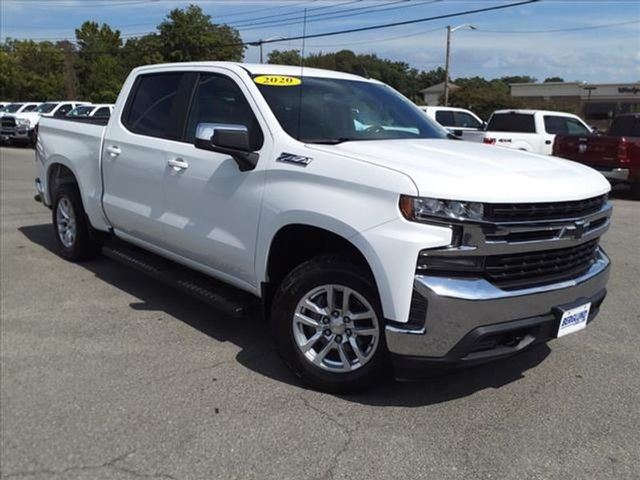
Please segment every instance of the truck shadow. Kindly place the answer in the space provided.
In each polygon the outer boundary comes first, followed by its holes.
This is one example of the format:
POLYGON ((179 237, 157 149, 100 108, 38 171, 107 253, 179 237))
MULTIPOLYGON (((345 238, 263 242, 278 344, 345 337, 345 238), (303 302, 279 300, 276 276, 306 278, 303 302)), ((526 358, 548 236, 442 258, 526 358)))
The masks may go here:
MULTIPOLYGON (((275 351, 268 327, 258 314, 248 315, 238 321, 215 312, 212 308, 168 287, 164 284, 105 257, 77 264, 91 272, 99 279, 140 300, 130 304, 131 310, 146 310, 162 312, 190 326, 218 342, 230 342, 239 347, 240 351, 236 356, 237 362, 249 369, 274 380, 300 388, 305 388, 282 362, 275 351)), ((439 403, 464 397, 488 388, 498 388, 523 378, 525 372, 542 362, 551 352, 547 345, 540 345, 498 365, 479 366, 467 370, 432 377, 419 382, 398 383, 390 379, 382 379, 381 383, 367 392, 357 395, 340 395, 342 399, 352 402, 378 406, 401 406, 416 407, 439 403)), ((20 227, 19 231, 29 240, 56 255, 56 248, 50 223, 20 227)))

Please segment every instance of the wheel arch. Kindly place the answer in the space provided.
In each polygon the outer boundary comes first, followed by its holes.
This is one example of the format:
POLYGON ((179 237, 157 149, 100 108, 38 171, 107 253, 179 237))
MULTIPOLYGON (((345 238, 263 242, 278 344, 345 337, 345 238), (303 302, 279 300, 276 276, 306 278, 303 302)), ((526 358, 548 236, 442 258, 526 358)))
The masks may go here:
POLYGON ((269 312, 271 299, 276 288, 291 270, 302 263, 318 255, 329 253, 343 253, 353 259, 365 269, 370 275, 378 292, 378 285, 370 263, 363 252, 343 234, 327 228, 305 223, 290 223, 279 228, 271 238, 261 274, 262 298, 265 313, 269 312))

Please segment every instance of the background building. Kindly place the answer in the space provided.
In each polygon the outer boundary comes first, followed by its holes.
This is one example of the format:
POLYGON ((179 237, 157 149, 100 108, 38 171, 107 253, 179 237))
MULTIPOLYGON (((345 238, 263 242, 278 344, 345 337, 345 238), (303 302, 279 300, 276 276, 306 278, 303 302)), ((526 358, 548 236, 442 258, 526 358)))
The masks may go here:
MULTIPOLYGON (((421 95, 422 94, 425 105, 431 106, 435 106, 440 105, 440 99, 444 94, 444 82, 441 82, 430 87, 420 90, 421 95)), ((449 92, 450 94, 459 89, 460 87, 450 82, 449 83, 449 92)))
POLYGON ((612 118, 621 113, 640 112, 640 83, 621 83, 591 84, 584 82, 550 82, 548 83, 522 83, 510 84, 511 96, 521 101, 523 107, 528 108, 554 109, 572 112, 578 114, 586 120, 588 124, 604 129, 608 127, 612 118))

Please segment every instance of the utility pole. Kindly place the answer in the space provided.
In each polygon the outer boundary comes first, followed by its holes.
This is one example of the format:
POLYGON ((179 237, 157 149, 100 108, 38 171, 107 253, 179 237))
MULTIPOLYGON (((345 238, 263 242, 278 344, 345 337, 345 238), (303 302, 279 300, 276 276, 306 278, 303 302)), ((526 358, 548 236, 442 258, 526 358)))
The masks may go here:
POLYGON ((464 29, 477 30, 476 26, 468 24, 465 24, 454 27, 447 25, 446 51, 445 68, 444 95, 444 106, 448 106, 449 100, 449 78, 450 58, 450 54, 451 34, 455 31, 459 29, 464 29))
POLYGON ((444 92, 444 106, 448 106, 449 98, 449 74, 450 52, 450 47, 451 35, 452 29, 450 25, 447 26, 446 50, 445 69, 444 92))

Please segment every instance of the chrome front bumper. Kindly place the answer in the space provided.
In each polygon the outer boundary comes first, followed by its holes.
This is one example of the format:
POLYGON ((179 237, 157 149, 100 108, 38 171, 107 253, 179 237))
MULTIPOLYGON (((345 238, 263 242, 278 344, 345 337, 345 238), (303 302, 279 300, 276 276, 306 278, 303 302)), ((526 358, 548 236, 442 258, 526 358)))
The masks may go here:
POLYGON ((605 289, 609 274, 610 260, 600 248, 595 261, 587 272, 577 278, 543 286, 513 290, 503 290, 481 278, 462 278, 420 275, 416 275, 414 283, 414 293, 422 296, 427 301, 425 325, 422 329, 405 328, 397 324, 386 327, 386 337, 388 349, 392 354, 417 357, 446 357, 463 338, 480 327, 515 321, 552 316, 558 307, 595 298, 604 297, 605 289))
POLYGON ((628 181, 630 173, 629 169, 623 168, 614 168, 609 170, 598 170, 604 177, 610 180, 619 181, 628 181))

